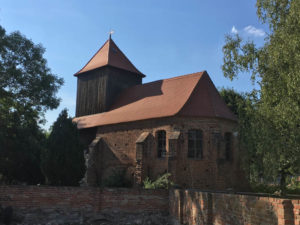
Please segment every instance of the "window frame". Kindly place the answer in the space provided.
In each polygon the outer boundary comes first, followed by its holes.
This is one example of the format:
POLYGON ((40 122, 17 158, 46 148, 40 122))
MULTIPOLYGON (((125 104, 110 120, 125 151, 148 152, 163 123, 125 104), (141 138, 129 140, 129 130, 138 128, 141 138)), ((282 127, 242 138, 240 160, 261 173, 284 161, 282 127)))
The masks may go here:
POLYGON ((228 161, 232 159, 232 145, 233 147, 232 142, 233 144, 232 132, 226 132, 224 133, 225 149, 225 155, 224 155, 226 160, 228 160, 228 161))
POLYGON ((187 157, 191 159, 203 159, 203 131, 200 129, 192 129, 188 130, 188 148, 187 157))
POLYGON ((166 146, 167 142, 166 137, 166 131, 164 130, 160 130, 156 131, 156 139, 157 145, 156 143, 157 156, 158 158, 162 158, 166 156, 166 146))

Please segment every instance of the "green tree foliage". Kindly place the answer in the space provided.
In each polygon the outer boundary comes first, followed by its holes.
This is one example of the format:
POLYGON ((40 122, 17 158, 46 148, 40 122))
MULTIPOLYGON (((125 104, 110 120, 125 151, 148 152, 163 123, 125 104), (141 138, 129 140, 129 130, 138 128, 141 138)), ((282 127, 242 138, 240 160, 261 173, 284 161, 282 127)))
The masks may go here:
POLYGON ((172 181, 170 181, 170 177, 171 175, 170 173, 166 173, 158 177, 155 181, 151 181, 148 176, 143 182, 144 188, 147 189, 167 189, 172 186, 174 185, 172 181))
POLYGON ((40 153, 44 145, 45 137, 43 133, 37 125, 36 123, 32 122, 26 126, 22 125, 20 126, 18 125, 6 130, 10 133, 1 134, 0 149, 0 182, 7 183, 20 183, 35 184, 44 182, 44 177, 41 172, 40 167, 40 153))
POLYGON ((242 94, 237 92, 232 89, 226 89, 222 88, 219 92, 221 96, 227 105, 231 110, 237 117, 239 122, 238 130, 240 142, 240 150, 243 154, 243 166, 245 170, 248 174, 252 182, 254 177, 256 179, 262 177, 261 157, 256 150, 256 146, 257 134, 255 126, 252 125, 256 123, 257 112, 255 103, 257 102, 256 94, 242 94))
POLYGON ((63 84, 63 80, 54 75, 47 66, 46 61, 43 57, 44 50, 41 45, 36 45, 30 40, 17 31, 10 34, 6 34, 5 29, 0 26, 0 179, 5 182, 21 182, 32 183, 42 182, 43 178, 39 167, 40 152, 43 146, 44 136, 38 124, 43 122, 43 113, 48 109, 53 109, 58 106, 59 100, 56 96, 59 87, 63 84))
POLYGON ((223 88, 218 91, 223 99, 232 112, 238 117, 242 117, 246 112, 245 113, 246 101, 246 96, 242 94, 238 93, 233 89, 227 89, 223 88))
POLYGON ((221 96, 227 105, 231 110, 237 117, 239 121, 239 137, 243 139, 243 140, 249 137, 250 137, 248 131, 251 121, 253 117, 253 105, 252 107, 253 99, 250 95, 238 93, 232 89, 228 89, 222 88, 219 92, 221 96))
POLYGON ((262 22, 269 25, 269 32, 262 47, 257 47, 252 41, 244 42, 239 35, 230 36, 226 36, 226 43, 223 48, 224 58, 223 70, 225 77, 232 79, 236 78, 240 72, 248 72, 252 73, 252 81, 256 82, 260 85, 260 89, 251 93, 252 101, 250 109, 247 110, 252 115, 246 135, 242 141, 247 148, 250 172, 250 178, 257 181, 260 178, 271 181, 276 181, 279 177, 282 190, 286 188, 286 178, 290 175, 294 175, 299 174, 300 160, 300 45, 300 0, 257 0, 257 15, 262 22))
POLYGON ((79 181, 83 176, 85 168, 84 163, 83 145, 80 142, 77 128, 70 117, 69 117, 66 109, 64 109, 59 115, 57 119, 52 126, 52 130, 49 136, 47 141, 46 148, 42 155, 42 169, 46 178, 46 183, 52 185, 58 185, 75 186, 79 185, 79 181))

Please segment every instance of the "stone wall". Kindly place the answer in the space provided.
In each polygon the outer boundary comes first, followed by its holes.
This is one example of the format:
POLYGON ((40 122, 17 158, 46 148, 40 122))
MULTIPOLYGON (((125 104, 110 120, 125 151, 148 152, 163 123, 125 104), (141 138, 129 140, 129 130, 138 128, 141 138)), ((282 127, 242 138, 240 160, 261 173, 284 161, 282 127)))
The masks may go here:
POLYGON ((300 199, 287 199, 271 197, 266 197, 254 195, 224 193, 204 192, 196 190, 174 190, 170 192, 170 215, 174 220, 174 224, 187 224, 191 225, 198 224, 208 224, 221 225, 225 224, 236 225, 244 225, 248 224, 255 225, 300 225, 300 199))

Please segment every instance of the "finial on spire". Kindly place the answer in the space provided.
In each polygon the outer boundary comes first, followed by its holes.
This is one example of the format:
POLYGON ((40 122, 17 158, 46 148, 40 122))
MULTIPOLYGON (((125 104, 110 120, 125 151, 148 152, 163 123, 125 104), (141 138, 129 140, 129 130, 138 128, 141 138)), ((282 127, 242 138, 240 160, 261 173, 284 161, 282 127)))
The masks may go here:
POLYGON ((111 39, 111 36, 114 32, 115 31, 111 29, 109 33, 109 39, 111 39))

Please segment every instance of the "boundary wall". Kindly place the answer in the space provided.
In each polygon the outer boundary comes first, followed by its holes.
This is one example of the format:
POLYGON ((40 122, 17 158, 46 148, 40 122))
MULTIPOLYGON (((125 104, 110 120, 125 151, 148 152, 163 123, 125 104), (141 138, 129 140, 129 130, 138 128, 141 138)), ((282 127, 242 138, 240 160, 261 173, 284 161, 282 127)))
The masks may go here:
POLYGON ((228 225, 296 225, 300 225, 300 199, 288 199, 272 197, 268 197, 251 194, 241 193, 207 192, 196 190, 178 190, 170 191, 169 200, 169 210, 171 218, 173 218, 173 224, 199 224, 228 225))
POLYGON ((10 206, 22 210, 36 209, 47 210, 51 209, 71 211, 92 212, 100 212, 104 210, 116 210, 130 213, 143 212, 153 212, 155 211, 168 212, 168 191, 164 190, 154 190, 132 189, 121 188, 111 189, 106 188, 104 189, 93 187, 63 187, 41 186, 0 186, 0 203, 3 207, 10 206))
POLYGON ((138 213, 168 213, 173 224, 197 225, 195 224, 232 225, 300 225, 300 199, 295 199, 279 198, 272 196, 268 197, 246 193, 232 193, 203 191, 188 189, 184 190, 178 189, 168 190, 151 190, 137 189, 115 188, 115 189, 91 187, 61 187, 39 186, 0 186, 0 204, 4 207, 11 206, 14 210, 26 212, 31 211, 42 211, 47 212, 55 210, 67 212, 94 213, 99 213, 111 211, 115 212, 117 211, 131 214, 138 213))

